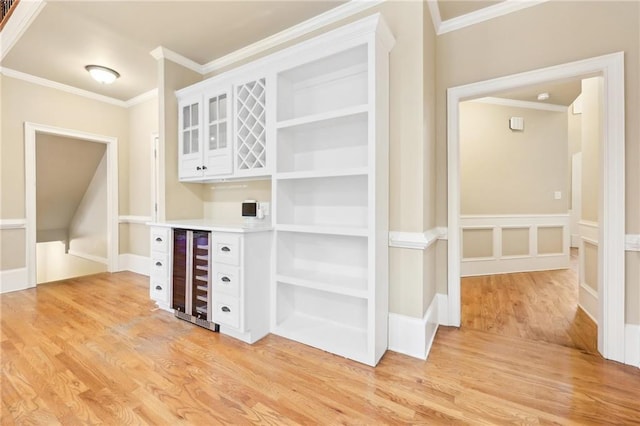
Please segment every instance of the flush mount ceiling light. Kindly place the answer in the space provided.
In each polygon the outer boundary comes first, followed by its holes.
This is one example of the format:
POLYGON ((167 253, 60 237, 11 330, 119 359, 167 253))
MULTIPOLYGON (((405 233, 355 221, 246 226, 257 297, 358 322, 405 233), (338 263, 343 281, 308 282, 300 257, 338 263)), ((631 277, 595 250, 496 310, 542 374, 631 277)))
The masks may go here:
POLYGON ((95 65, 88 65, 84 67, 91 75, 95 80, 102 84, 109 84, 113 83, 116 79, 120 77, 120 74, 114 70, 103 66, 95 65))
POLYGON ((550 96, 549 93, 546 92, 538 94, 537 98, 540 102, 541 101, 549 99, 550 96))

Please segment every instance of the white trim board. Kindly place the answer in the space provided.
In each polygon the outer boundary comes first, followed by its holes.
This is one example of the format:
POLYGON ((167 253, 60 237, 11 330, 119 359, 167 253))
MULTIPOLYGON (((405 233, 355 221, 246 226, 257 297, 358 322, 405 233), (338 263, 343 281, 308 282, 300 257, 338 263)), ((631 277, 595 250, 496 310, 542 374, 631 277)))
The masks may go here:
POLYGON ((120 271, 128 271, 147 276, 151 275, 150 274, 150 263, 151 261, 149 257, 128 253, 124 254, 120 254, 118 263, 120 271))
POLYGON ((17 229, 25 229, 26 227, 26 219, 22 218, 23 219, 0 219, 0 230, 17 229))
POLYGON ((625 205, 624 201, 625 187, 625 165, 624 52, 606 55, 450 88, 447 93, 447 165, 449 242, 448 247, 448 273, 449 325, 460 326, 460 272, 461 266, 460 185, 459 103, 465 100, 485 96, 502 91, 512 90, 519 87, 596 74, 602 75, 604 80, 604 111, 603 124, 604 152, 600 159, 601 163, 599 214, 599 240, 598 264, 600 293, 598 319, 598 350, 607 359, 624 362, 625 350, 624 328, 625 296, 625 205))
POLYGON ((393 313, 389 313, 389 350, 421 359, 426 360, 432 346, 439 324, 439 316, 438 309, 440 305, 439 299, 442 295, 436 294, 422 319, 407 316, 393 313))
POLYGON ((0 73, 5 76, 28 82, 29 83, 53 89, 90 99, 124 108, 128 108, 140 104, 157 96, 158 92, 157 88, 141 94, 135 97, 125 101, 107 96, 50 80, 4 67, 0 67, 0 73))
POLYGON ((125 215, 121 215, 118 219, 120 224, 140 224, 145 225, 150 222, 152 222, 152 220, 151 216, 145 216, 125 215))
MULTIPOLYGON (((492 19, 502 16, 544 3, 549 0, 507 0, 500 3, 463 15, 443 21, 436 25, 437 20, 432 17, 438 35, 453 31, 480 23, 492 19)), ((438 8, 438 18, 441 19, 440 14, 438 8)), ((437 8, 437 0, 436 5, 437 8)))
POLYGON ((438 239, 445 239, 446 235, 446 228, 433 228, 423 233, 417 232, 407 232, 393 231, 389 232, 389 247, 425 250, 435 243, 438 239))
POLYGON ((3 293, 27 289, 36 286, 34 285, 29 286, 28 283, 27 276, 28 276, 26 267, 21 268, 6 270, 0 270, 0 294, 3 293))
POLYGON ((627 234, 625 237, 625 251, 640 251, 640 234, 627 234))
POLYGON ((119 230, 118 217, 118 139, 114 137, 94 134, 87 132, 28 122, 24 123, 25 165, 26 245, 25 260, 28 272, 27 282, 31 287, 36 285, 36 190, 36 144, 37 134, 50 134, 78 139, 96 143, 106 143, 107 165, 107 243, 108 272, 118 271, 119 230))
POLYGON ((519 108, 539 110, 565 113, 568 111, 568 107, 561 105, 527 101, 517 100, 495 97, 484 97, 471 100, 471 102, 495 105, 519 108))
POLYGON ((625 364, 632 365, 640 368, 640 325, 632 324, 626 324, 625 329, 625 364))

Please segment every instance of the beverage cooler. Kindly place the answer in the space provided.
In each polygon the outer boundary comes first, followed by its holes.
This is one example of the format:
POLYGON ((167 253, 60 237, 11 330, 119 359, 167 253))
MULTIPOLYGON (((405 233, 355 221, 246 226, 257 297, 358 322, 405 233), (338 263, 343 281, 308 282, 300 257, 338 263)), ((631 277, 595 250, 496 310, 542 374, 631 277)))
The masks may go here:
POLYGON ((207 231, 196 231, 181 229, 173 229, 173 262, 172 285, 172 306, 176 317, 214 331, 219 331, 219 326, 213 322, 212 311, 211 255, 211 233, 207 231))

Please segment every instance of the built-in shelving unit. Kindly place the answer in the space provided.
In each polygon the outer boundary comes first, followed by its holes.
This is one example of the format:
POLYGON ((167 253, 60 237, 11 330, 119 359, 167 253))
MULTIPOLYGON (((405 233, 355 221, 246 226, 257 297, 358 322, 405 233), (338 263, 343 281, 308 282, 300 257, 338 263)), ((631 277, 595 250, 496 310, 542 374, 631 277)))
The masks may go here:
POLYGON ((377 16, 360 36, 347 41, 333 40, 323 49, 315 45, 315 52, 324 52, 277 73, 275 141, 276 168, 273 178, 276 234, 272 324, 272 332, 371 365, 376 365, 387 346, 388 288, 388 251, 387 244, 388 222, 388 135, 385 131, 388 118, 388 54, 391 38, 383 22, 377 16))

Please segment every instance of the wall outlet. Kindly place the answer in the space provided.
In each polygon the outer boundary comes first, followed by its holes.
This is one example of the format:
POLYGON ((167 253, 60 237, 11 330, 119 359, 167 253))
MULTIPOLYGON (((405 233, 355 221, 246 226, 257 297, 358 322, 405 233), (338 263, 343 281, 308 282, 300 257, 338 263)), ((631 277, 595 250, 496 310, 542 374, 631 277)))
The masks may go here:
POLYGON ((268 202, 260 202, 259 205, 259 207, 263 215, 266 216, 270 215, 270 203, 268 202))
POLYGON ((555 200, 559 200, 562 199, 562 192, 560 191, 555 191, 554 194, 554 198, 555 200))

